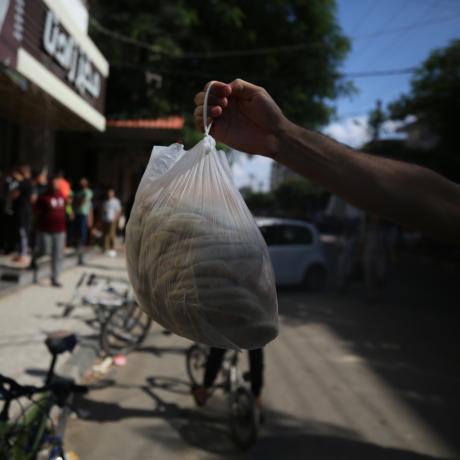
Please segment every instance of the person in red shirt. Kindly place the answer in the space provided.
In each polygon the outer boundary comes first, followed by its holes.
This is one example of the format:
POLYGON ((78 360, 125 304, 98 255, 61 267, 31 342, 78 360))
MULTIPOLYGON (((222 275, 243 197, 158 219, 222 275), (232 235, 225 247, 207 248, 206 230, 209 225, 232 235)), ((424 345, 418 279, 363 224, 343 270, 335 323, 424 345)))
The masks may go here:
POLYGON ((53 287, 62 287, 59 278, 61 271, 66 235, 66 200, 59 189, 59 178, 54 178, 49 181, 46 191, 38 197, 35 206, 37 233, 37 241, 33 264, 36 267, 36 260, 46 254, 51 254, 51 282, 53 287))

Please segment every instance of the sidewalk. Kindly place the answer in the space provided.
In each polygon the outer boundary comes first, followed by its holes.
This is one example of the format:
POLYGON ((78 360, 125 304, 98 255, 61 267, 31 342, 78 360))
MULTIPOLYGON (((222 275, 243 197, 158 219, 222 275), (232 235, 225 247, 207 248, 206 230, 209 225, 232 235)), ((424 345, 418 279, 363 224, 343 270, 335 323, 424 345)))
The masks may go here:
POLYGON ((0 372, 9 376, 25 384, 40 384, 49 364, 50 356, 44 343, 47 333, 57 330, 67 330, 78 333, 80 340, 80 347, 74 351, 74 356, 64 355, 59 359, 58 370, 64 365, 66 373, 76 377, 85 361, 95 356, 99 330, 92 328, 90 319, 94 317, 92 309, 84 307, 74 310, 70 317, 62 317, 63 309, 58 303, 67 301, 71 298, 75 285, 83 272, 100 273, 117 277, 126 277, 123 254, 113 259, 102 256, 93 256, 86 265, 77 267, 64 271, 62 278, 63 288, 53 288, 47 279, 15 291, 11 294, 0 298, 0 372))
MULTIPOLYGON (((14 262, 11 255, 0 255, 0 298, 45 278, 49 278, 50 274, 50 256, 42 256, 37 262, 37 267, 34 271, 29 268, 31 258, 29 255, 27 263, 21 264, 14 262)), ((78 254, 74 248, 66 248, 64 252, 64 257, 62 265, 64 270, 74 267, 78 265, 82 256, 78 254)), ((99 252, 94 248, 87 248, 83 254, 84 260, 90 259, 99 252)))

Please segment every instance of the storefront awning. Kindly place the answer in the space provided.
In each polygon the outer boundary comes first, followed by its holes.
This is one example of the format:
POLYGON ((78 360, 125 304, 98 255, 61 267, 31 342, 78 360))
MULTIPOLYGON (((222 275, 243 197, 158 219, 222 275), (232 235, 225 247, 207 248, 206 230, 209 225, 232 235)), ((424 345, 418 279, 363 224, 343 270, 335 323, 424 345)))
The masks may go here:
MULTIPOLYGON (((73 21, 62 2, 47 0, 7 0, 0 3, 0 63, 13 73, 6 76, 14 82, 14 72, 27 79, 25 85, 19 85, 23 92, 12 91, 18 98, 16 104, 27 107, 36 106, 36 110, 41 111, 42 119, 47 123, 56 122, 56 128, 69 125, 83 129, 91 127, 99 131, 105 130, 105 119, 104 114, 106 81, 109 70, 108 62, 90 39, 73 21), (39 96, 37 90, 42 90, 50 100, 40 107, 36 105, 47 100, 39 96), (20 98, 32 98, 32 101, 21 102, 20 98), (68 120, 60 119, 64 115, 68 120)), ((14 113, 27 123, 32 118, 40 119, 24 112, 21 108, 11 107, 11 96, 0 102, 0 113, 14 113)), ((8 85, 8 79, 0 76, 0 90, 8 85)))

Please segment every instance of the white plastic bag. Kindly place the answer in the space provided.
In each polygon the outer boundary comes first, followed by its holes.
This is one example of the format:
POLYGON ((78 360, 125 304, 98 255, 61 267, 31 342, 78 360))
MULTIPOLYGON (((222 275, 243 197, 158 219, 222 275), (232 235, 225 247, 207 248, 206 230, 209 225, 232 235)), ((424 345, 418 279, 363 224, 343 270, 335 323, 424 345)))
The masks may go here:
POLYGON ((157 322, 172 332, 195 341, 222 348, 252 349, 261 347, 276 337, 278 332, 277 300, 274 276, 267 248, 251 214, 231 178, 231 172, 224 152, 216 150, 214 139, 209 134, 210 127, 206 127, 205 139, 186 152, 181 144, 174 144, 168 147, 154 147, 147 167, 139 186, 129 221, 126 228, 126 250, 128 274, 138 301, 143 310, 157 322))

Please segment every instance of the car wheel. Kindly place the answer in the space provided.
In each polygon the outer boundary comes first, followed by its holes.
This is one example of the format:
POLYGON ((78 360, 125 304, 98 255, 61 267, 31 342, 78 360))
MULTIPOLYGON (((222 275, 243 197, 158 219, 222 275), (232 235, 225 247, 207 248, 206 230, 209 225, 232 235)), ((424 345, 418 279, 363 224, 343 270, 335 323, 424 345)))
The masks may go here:
POLYGON ((309 268, 306 272, 304 277, 303 284, 306 289, 311 292, 318 292, 324 289, 327 277, 327 273, 325 268, 319 265, 316 265, 309 268))

